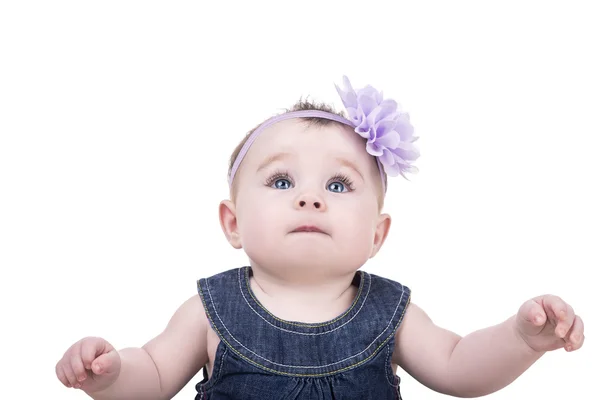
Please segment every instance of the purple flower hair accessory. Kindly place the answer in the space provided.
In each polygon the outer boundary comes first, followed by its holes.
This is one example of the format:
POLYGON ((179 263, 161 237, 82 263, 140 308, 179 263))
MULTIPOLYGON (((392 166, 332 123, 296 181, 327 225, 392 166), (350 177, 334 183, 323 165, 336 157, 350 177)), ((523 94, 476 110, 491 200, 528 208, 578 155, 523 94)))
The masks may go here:
POLYGON ((281 121, 293 118, 303 118, 314 117, 332 120, 351 127, 362 137, 366 140, 366 147, 367 153, 375 157, 384 190, 387 190, 386 174, 392 176, 401 175, 406 178, 405 173, 418 171, 412 164, 420 155, 414 143, 418 138, 413 136, 413 127, 410 123, 408 114, 398 110, 398 104, 392 99, 383 99, 383 94, 369 85, 357 92, 352 87, 347 77, 343 76, 344 90, 335 85, 348 114, 349 118, 325 111, 317 110, 302 110, 289 112, 275 116, 265 121, 248 136, 232 165, 229 176, 229 186, 233 185, 234 179, 243 159, 258 136, 268 127, 281 121))
POLYGON ((357 91, 354 90, 348 78, 343 76, 343 88, 335 85, 357 134, 366 139, 366 149, 369 154, 377 158, 389 176, 401 175, 406 178, 405 173, 410 172, 416 172, 417 168, 412 165, 421 155, 413 143, 419 138, 414 136, 414 129, 410 122, 408 113, 400 111, 397 102, 391 99, 383 99, 383 93, 369 85, 357 91))

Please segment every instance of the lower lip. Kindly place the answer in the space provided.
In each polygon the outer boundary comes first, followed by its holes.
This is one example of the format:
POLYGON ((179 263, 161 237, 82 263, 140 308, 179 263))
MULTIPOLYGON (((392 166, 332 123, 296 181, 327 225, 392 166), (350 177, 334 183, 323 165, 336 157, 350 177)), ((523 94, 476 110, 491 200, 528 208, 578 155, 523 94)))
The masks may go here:
POLYGON ((293 233, 314 233, 323 234, 325 233, 321 231, 311 230, 295 230, 297 231, 293 231, 293 233))

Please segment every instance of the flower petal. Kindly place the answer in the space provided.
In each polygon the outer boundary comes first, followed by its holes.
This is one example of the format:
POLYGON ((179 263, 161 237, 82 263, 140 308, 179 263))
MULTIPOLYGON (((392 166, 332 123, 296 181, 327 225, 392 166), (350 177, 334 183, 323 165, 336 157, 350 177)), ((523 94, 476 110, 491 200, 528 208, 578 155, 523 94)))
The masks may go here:
POLYGON ((394 101, 390 102, 386 100, 373 109, 367 116, 368 121, 371 126, 375 126, 379 122, 384 120, 395 121, 395 116, 394 112, 396 105, 394 101))
POLYGON ((360 89, 356 92, 357 98, 363 97, 367 97, 373 99, 378 106, 381 102, 381 97, 382 99, 381 93, 374 88, 370 84, 365 87, 360 89))
POLYGON ((393 120, 389 119, 384 119, 386 120, 381 120, 373 122, 372 127, 376 130, 377 134, 377 136, 382 136, 386 134, 387 132, 391 132, 395 130, 396 124, 397 123, 393 120))
POLYGON ((400 137, 398 133, 394 131, 387 131, 382 135, 378 135, 377 139, 377 143, 387 148, 391 148, 392 149, 397 147, 401 144, 400 137))
POLYGON ((343 90, 337 85, 335 85, 337 91, 341 98, 343 103, 346 108, 350 107, 355 109, 358 108, 357 97, 356 93, 353 88, 347 76, 343 76, 343 90))
POLYGON ((420 157, 420 152, 414 144, 418 138, 414 136, 414 128, 411 123, 409 114, 400 110, 397 102, 392 99, 383 99, 383 93, 368 85, 355 91, 348 78, 344 75, 342 88, 335 86, 346 108, 350 120, 355 128, 355 132, 366 140, 366 152, 378 159, 386 174, 393 176, 401 175, 405 177, 405 173, 418 170, 411 164, 420 157))
POLYGON ((383 149, 375 142, 367 142, 366 147, 367 152, 371 155, 374 156, 380 156, 384 154, 384 149, 383 149))
POLYGON ((365 115, 369 115, 378 105, 375 98, 362 94, 357 94, 358 107, 360 108, 365 115))
POLYGON ((399 114, 396 118, 396 125, 395 129, 400 135, 402 141, 412 141, 413 136, 414 132, 414 128, 407 117, 407 114, 399 114))
POLYGON ((387 99, 380 102, 379 107, 381 110, 379 114, 379 118, 382 119, 392 118, 396 112, 397 108, 397 102, 393 100, 389 99, 387 99))
POLYGON ((407 148, 407 149, 399 147, 391 150, 395 157, 397 161, 405 162, 408 166, 408 161, 414 161, 420 156, 419 152, 417 148, 413 146, 412 148, 407 148))
POLYGON ((383 149, 382 154, 379 158, 380 162, 384 165, 391 165, 395 163, 394 155, 387 149, 383 149))
POLYGON ((389 165, 384 165, 384 170, 388 176, 394 177, 396 176, 400 173, 400 169, 398 165, 396 164, 393 164, 389 165))
POLYGON ((368 121, 368 120, 363 113, 361 113, 357 115, 353 121, 356 125, 355 130, 358 134, 364 138, 369 139, 370 137, 370 125, 368 121))

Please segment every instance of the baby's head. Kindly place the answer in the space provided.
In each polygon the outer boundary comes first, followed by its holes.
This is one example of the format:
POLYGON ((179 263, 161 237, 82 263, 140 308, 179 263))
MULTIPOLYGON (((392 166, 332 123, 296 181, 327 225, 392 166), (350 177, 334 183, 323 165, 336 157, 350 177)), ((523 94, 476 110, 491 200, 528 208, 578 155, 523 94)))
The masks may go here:
POLYGON ((270 273, 300 280, 304 278, 325 279, 356 271, 381 248, 389 231, 391 220, 389 215, 381 213, 387 182, 379 160, 365 150, 365 138, 357 134, 342 114, 336 114, 330 106, 300 102, 269 126, 260 125, 248 134, 232 154, 230 168, 231 199, 220 204, 220 220, 227 238, 234 248, 243 248, 254 267, 260 267, 270 273), (312 117, 293 117, 301 110, 316 110, 307 112, 312 117), (254 134, 256 129, 261 129, 259 135, 254 134), (246 142, 252 140, 249 148, 246 142))

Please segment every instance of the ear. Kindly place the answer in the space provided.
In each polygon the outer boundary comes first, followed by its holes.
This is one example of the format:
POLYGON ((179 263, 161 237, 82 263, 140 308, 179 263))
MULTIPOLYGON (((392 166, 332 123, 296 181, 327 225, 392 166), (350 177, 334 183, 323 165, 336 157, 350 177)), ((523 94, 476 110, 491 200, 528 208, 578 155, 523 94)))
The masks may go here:
POLYGON ((372 251, 370 258, 374 257, 382 247, 388 235, 391 224, 391 217, 387 214, 381 214, 377 223, 375 233, 372 251))
POLYGON ((239 249, 242 247, 240 237, 238 230, 237 219, 236 214, 235 207, 234 203, 229 200, 223 200, 219 205, 219 217, 221 226, 224 233, 228 241, 235 249, 239 249))

